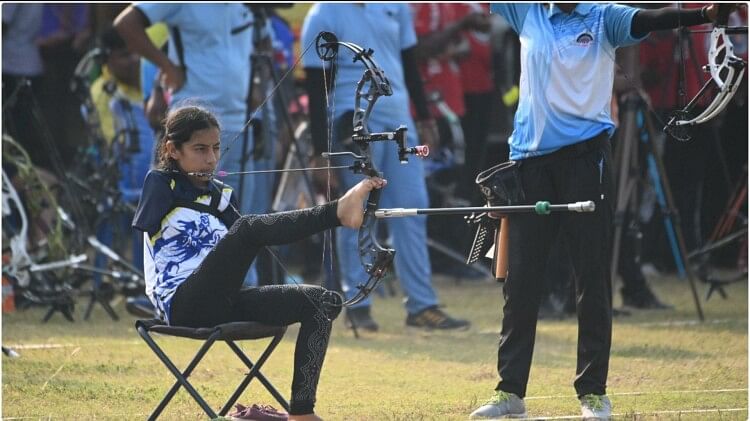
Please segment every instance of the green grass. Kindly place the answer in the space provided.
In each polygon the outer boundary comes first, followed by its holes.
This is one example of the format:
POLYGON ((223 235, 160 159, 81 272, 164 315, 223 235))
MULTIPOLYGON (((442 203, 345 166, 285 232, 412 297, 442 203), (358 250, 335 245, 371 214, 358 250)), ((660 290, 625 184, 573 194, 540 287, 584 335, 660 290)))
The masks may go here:
MULTIPOLYGON (((343 325, 343 318, 337 319, 318 391, 317 412, 326 419, 397 420, 462 420, 490 395, 497 381, 496 356, 502 297, 499 286, 493 283, 463 283, 441 280, 436 283, 448 313, 470 319, 474 324, 468 332, 434 333, 406 331, 401 297, 375 299, 373 311, 382 331, 355 339, 343 325)), ((748 342, 747 283, 729 286, 729 299, 714 298, 703 304, 707 322, 698 323, 688 284, 669 278, 652 282, 660 297, 677 307, 672 311, 643 311, 615 319, 608 389, 615 411, 625 419, 748 419, 748 342), (715 410, 711 412, 683 412, 687 410, 715 410), (721 411, 740 407, 741 411, 721 411)), ((118 303, 115 307, 123 319, 113 323, 99 307, 90 320, 69 323, 57 315, 47 324, 40 323, 44 311, 37 309, 5 315, 2 322, 4 344, 17 346, 22 358, 2 358, 2 414, 4 418, 21 417, 63 419, 145 419, 172 383, 172 377, 140 339, 133 326, 133 320, 118 303), (63 347, 43 349, 23 348, 33 344, 59 344, 63 347)), ((528 414, 539 417, 572 416, 580 413, 572 386, 574 377, 577 329, 575 319, 559 321, 541 321, 539 325, 527 401, 528 414)), ((219 407, 242 379, 243 366, 225 345, 217 344, 190 378, 211 405, 219 407)), ((266 376, 288 397, 297 328, 292 327, 264 369, 266 376)), ((201 419, 200 409, 182 389, 164 412, 163 419, 201 419)), ((161 337, 160 342, 179 367, 184 367, 197 349, 199 342, 161 337)), ((274 404, 273 398, 253 382, 239 402, 274 404)), ((261 351, 261 343, 245 342, 243 347, 252 357, 261 351)), ((77 310, 79 319, 84 306, 82 300, 77 310)))

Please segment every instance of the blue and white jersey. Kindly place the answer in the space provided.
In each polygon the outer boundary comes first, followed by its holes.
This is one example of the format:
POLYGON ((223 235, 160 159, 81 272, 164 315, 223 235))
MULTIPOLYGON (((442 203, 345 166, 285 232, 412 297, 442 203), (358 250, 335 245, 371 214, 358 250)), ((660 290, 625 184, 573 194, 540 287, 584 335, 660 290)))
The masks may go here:
POLYGON ((146 294, 164 320, 169 321, 172 298, 179 285, 196 269, 211 250, 225 235, 238 216, 236 212, 236 199, 231 188, 217 181, 212 182, 207 189, 200 189, 191 184, 187 177, 181 174, 155 170, 148 173, 132 226, 143 232, 144 244, 144 272, 146 280, 146 294))
POLYGON ((616 48, 637 43, 641 40, 631 37, 631 22, 638 9, 621 5, 581 3, 568 15, 554 5, 548 6, 536 3, 505 3, 491 5, 492 12, 502 15, 519 35, 521 46, 520 100, 514 120, 514 130, 508 141, 510 146, 510 159, 517 160, 551 153, 563 147, 583 141, 605 131, 612 135, 615 127, 610 114, 615 65, 614 61, 616 48))

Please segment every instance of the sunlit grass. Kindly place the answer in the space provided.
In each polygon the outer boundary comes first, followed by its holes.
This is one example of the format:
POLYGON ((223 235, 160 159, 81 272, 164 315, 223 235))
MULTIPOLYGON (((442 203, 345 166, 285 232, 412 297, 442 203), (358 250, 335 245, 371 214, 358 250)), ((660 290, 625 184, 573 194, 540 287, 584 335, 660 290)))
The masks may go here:
MULTIPOLYGON (((442 279, 436 282, 447 313, 472 320, 471 331, 430 333, 407 330, 401 297, 375 297, 373 313, 382 331, 357 338, 337 319, 318 391, 317 413, 328 419, 404 419, 463 419, 491 393, 497 381, 496 352, 503 300, 499 286, 491 282, 462 282, 442 279)), ((670 278, 652 282, 659 296, 676 306, 673 311, 643 311, 615 319, 608 391, 614 404, 614 412, 628 419, 747 419, 748 351, 747 283, 741 283, 728 287, 729 299, 714 298, 702 302, 707 321, 698 323, 688 284, 670 278), (667 412, 669 411, 716 410, 712 412, 667 412)), ((114 323, 97 307, 90 321, 67 322, 59 315, 42 325, 43 309, 13 313, 3 318, 3 345, 17 346, 21 359, 3 358, 2 416, 62 419, 146 419, 174 380, 138 336, 120 302, 115 307, 123 319, 114 323), (37 344, 62 345, 46 349, 25 348, 37 344)), ((539 417, 578 415, 579 409, 572 385, 575 373, 577 327, 575 320, 540 321, 527 399, 528 414, 539 417)), ((190 378, 211 405, 219 407, 242 379, 243 366, 225 345, 217 344, 190 378)), ((296 331, 293 326, 263 371, 285 396, 289 393, 296 331)), ((180 391, 164 412, 163 419, 200 419, 203 413, 185 391, 180 391)), ((197 349, 199 342, 172 338, 158 339, 179 367, 184 367, 197 349)), ((239 402, 275 404, 272 397, 254 382, 239 402)), ((252 356, 260 353, 263 343, 245 342, 242 347, 252 356)))

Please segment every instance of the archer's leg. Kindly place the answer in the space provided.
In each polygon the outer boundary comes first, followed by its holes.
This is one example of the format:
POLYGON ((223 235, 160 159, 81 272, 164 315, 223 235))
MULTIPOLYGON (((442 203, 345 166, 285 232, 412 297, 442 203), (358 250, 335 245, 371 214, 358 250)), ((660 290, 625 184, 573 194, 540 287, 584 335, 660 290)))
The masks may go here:
MULTIPOLYGON (((498 350, 498 372, 501 380, 495 389, 515 394, 521 398, 525 397, 534 347, 539 305, 543 294, 546 290, 544 279, 544 271, 551 246, 557 237, 560 215, 554 214, 543 216, 524 213, 507 215, 510 245, 508 253, 509 265, 507 278, 503 286, 504 300, 502 326, 498 350)), ((520 169, 522 185, 528 205, 540 200, 548 200, 555 203, 555 193, 547 167, 534 166, 522 164, 520 169)))
POLYGON ((172 323, 190 326, 209 326, 228 321, 227 304, 240 289, 246 272, 263 246, 285 244, 301 240, 321 231, 335 227, 343 223, 351 227, 358 227, 362 222, 362 203, 371 190, 385 186, 385 181, 380 179, 366 179, 356 185, 337 201, 307 209, 263 215, 246 215, 237 220, 226 234, 209 253, 195 272, 188 277, 175 294, 172 310, 172 323), (206 308, 205 312, 195 312, 195 308, 206 308))
POLYGON ((331 332, 332 322, 338 315, 341 309, 339 296, 331 293, 320 287, 303 285, 271 285, 241 291, 232 303, 232 320, 257 321, 265 324, 286 326, 297 322, 301 323, 295 349, 290 415, 313 414, 317 387, 331 332), (333 305, 329 304, 333 299, 333 305))
POLYGON ((260 250, 264 246, 290 243, 324 230, 337 226, 339 222, 336 214, 337 202, 331 202, 323 205, 301 210, 265 215, 246 215, 237 220, 225 235, 208 254, 197 269, 178 287, 173 300, 171 312, 171 321, 175 324, 189 326, 211 326, 230 321, 229 304, 240 290, 246 273, 260 250))
POLYGON ((568 243, 574 267, 576 286, 576 298, 579 329, 576 379, 574 385, 579 396, 590 394, 605 395, 611 344, 612 324, 612 287, 610 277, 611 241, 613 206, 613 187, 611 175, 609 144, 600 151, 590 152, 567 163, 569 174, 575 174, 564 179, 562 174, 556 174, 555 179, 561 180, 561 201, 568 202, 595 200, 596 211, 592 213, 561 213, 561 227, 568 243))

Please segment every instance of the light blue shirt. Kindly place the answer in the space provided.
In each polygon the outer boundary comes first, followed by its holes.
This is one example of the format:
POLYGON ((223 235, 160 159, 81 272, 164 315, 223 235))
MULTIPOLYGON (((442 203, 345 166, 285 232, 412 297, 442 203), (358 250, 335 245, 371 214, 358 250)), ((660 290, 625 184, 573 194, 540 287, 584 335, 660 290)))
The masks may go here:
POLYGON ((170 27, 169 58, 174 64, 180 64, 172 33, 173 28, 179 28, 183 48, 184 64, 187 68, 185 85, 173 95, 172 103, 176 104, 185 99, 198 99, 218 116, 223 130, 240 132, 245 123, 250 72, 250 56, 253 50, 252 44, 253 16, 249 9, 241 4, 233 3, 229 4, 219 3, 204 4, 196 3, 135 3, 136 7, 146 15, 151 23, 164 22, 170 27))
MULTIPOLYGON (((407 4, 387 3, 346 4, 341 3, 323 3, 314 5, 308 13, 303 24, 301 48, 305 49, 312 42, 322 30, 334 33, 340 41, 346 41, 374 51, 373 59, 384 72, 392 86, 393 95, 388 97, 380 97, 373 109, 373 114, 386 118, 400 119, 405 115, 409 115, 409 98, 405 82, 401 57, 401 51, 415 46, 417 41, 410 8, 407 4)), ((361 78, 365 69, 361 62, 352 63, 353 53, 342 47, 339 51, 337 62, 336 87, 334 92, 336 117, 354 108, 354 94, 357 84, 361 78)), ((304 67, 320 68, 325 65, 315 53, 314 43, 310 51, 302 57, 304 67)), ((366 101, 361 104, 366 107, 366 101)))
POLYGON ((42 24, 43 8, 42 4, 27 3, 23 4, 15 3, 2 3, 2 24, 8 28, 2 39, 2 73, 17 76, 40 76, 43 71, 43 64, 39 49, 35 43, 42 24))
POLYGON ((615 49, 641 41, 631 36, 631 21, 638 9, 620 5, 608 4, 604 5, 581 3, 568 15, 554 5, 549 8, 537 3, 505 3, 491 5, 492 12, 502 15, 519 35, 521 46, 520 100, 514 120, 514 129, 508 141, 510 148, 510 159, 517 160, 551 153, 565 146, 583 141, 605 131, 611 136, 614 131, 614 124, 611 118, 611 99, 615 70, 615 49))

